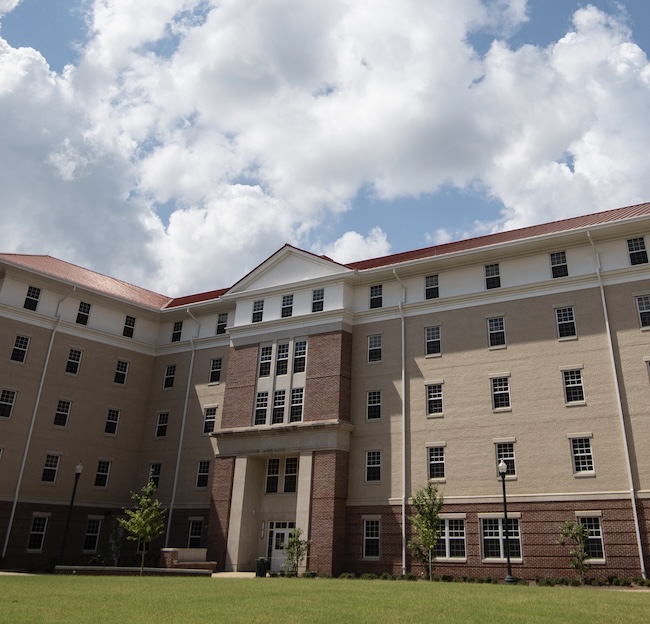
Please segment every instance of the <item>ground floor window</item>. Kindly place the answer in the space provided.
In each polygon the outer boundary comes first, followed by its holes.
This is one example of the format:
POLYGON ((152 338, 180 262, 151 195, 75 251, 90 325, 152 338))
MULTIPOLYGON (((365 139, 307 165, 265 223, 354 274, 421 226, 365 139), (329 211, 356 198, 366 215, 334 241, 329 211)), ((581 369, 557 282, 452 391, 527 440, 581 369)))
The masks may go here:
POLYGON ((462 518, 441 518, 439 521, 440 534, 434 551, 434 556, 439 559, 466 559, 465 520, 462 518))
POLYGON ((201 542, 203 526, 203 519, 201 518, 189 519, 188 544, 188 548, 201 548, 201 542))
POLYGON ((102 521, 100 518, 89 518, 87 524, 83 550, 86 552, 96 552, 98 545, 102 521))
POLYGON ((27 549, 30 551, 42 551, 49 518, 47 515, 34 515, 32 519, 32 524, 31 526, 27 549))
POLYGON ((363 540, 363 558, 379 558, 380 552, 380 519, 363 519, 363 526, 364 535, 363 540))
POLYGON ((588 529, 589 534, 586 546, 586 551, 589 559, 597 559, 604 560, 605 558, 601 525, 599 517, 578 517, 578 521, 588 529))
MULTIPOLYGON (((506 559, 506 546, 505 523, 503 518, 481 518, 482 544, 482 553, 484 559, 506 559)), ((510 554, 511 559, 521 559, 522 555, 519 522, 519 518, 508 518, 510 554)))

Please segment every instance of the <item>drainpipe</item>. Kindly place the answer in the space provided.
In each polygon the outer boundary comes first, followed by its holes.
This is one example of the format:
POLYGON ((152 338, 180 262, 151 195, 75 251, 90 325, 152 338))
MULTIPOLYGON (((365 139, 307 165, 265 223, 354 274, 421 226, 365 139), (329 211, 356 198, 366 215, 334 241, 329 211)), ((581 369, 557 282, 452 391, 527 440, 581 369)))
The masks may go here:
POLYGON ((195 346, 194 339, 199 336, 200 330, 200 324, 193 315, 188 307, 186 311, 198 327, 197 336, 190 337, 191 349, 191 357, 188 375, 181 425, 181 429, 179 437, 176 463, 173 484, 172 494, 168 512, 167 529, 165 539, 165 548, 169 548, 169 541, 172 522, 173 511, 175 502, 181 458, 182 448, 187 415, 195 355, 195 346))
POLYGON ((406 419, 406 383, 405 360, 405 320, 403 308, 403 304, 406 303, 406 288, 397 273, 393 268, 393 273, 396 279, 402 288, 402 298, 399 303, 399 307, 401 323, 401 378, 402 394, 401 399, 402 421, 402 517, 401 526, 402 524, 402 574, 406 575, 407 538, 406 531, 407 482, 406 475, 407 468, 406 419))
POLYGON ((641 571, 643 579, 647 579, 643 553, 639 520, 638 516, 635 491, 630 456, 628 439, 626 431, 620 391, 619 377, 616 367, 614 349, 605 296, 601 273, 601 265, 598 251, 589 231, 588 230, 587 235, 594 251, 596 262, 596 271, 599 285, 607 335, 610 359, 615 385, 617 405, 621 431, 624 443, 626 466, 630 488, 630 496, 632 507, 641 571))

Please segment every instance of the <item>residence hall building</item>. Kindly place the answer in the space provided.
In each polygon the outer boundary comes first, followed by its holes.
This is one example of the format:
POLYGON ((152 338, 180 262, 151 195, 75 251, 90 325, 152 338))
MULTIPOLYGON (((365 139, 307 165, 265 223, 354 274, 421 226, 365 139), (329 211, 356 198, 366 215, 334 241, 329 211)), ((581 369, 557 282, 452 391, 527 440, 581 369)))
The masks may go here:
MULTIPOLYGON (((576 519, 588 526, 591 576, 644 577, 650 544, 650 203, 343 265, 286 245, 230 288, 172 299, 47 256, 2 254, 0 261, 0 540, 4 566, 40 566, 59 557, 78 462, 82 463, 64 559, 79 562, 101 557, 117 514, 152 475, 167 513, 167 531, 150 549, 155 562, 160 547, 204 547, 221 570, 254 570, 256 557, 269 556, 274 570, 282 564, 282 545, 295 526, 311 541, 308 568, 321 573, 421 572, 405 547, 410 537, 410 495, 430 481, 438 485, 445 499, 435 573, 480 577, 503 575, 506 555, 499 460, 506 462, 511 560, 515 577, 571 577, 567 547, 557 545, 561 523, 576 519)), ((125 541, 113 560, 135 558, 137 543, 125 541)))

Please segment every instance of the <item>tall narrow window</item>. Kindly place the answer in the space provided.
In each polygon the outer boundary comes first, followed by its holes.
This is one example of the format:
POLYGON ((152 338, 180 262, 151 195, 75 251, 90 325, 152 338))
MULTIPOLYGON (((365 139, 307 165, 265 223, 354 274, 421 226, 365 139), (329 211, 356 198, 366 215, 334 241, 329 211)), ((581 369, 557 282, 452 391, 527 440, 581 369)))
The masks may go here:
POLYGON ((425 327, 425 351, 426 355, 436 355, 441 353, 441 334, 439 326, 425 327))
POLYGON ((262 392, 258 392, 256 398, 255 414, 254 425, 266 425, 268 402, 268 394, 267 390, 262 392))
POLYGON ((188 542, 188 548, 200 548, 202 541, 203 523, 202 519, 189 519, 188 542))
POLYGON ((201 460, 197 462, 197 467, 196 488, 207 488, 209 483, 210 461, 201 460))
POLYGON ((116 435, 117 433, 118 426, 120 414, 120 411, 116 409, 108 409, 107 419, 105 425, 105 433, 111 435, 116 435))
POLYGON ((317 312, 323 311, 324 307, 324 288, 320 288, 312 291, 312 313, 317 312))
POLYGON ((556 318, 559 338, 565 338, 574 337, 577 335, 574 311, 573 307, 565 307, 563 308, 556 308, 556 318))
POLYGON ((216 329, 216 333, 217 335, 226 333, 226 331, 228 320, 228 313, 220 313, 218 317, 216 329))
POLYGON ((276 365, 276 374, 278 376, 287 374, 288 370, 289 352, 289 344, 287 343, 277 344, 276 365))
POLYGON ((76 319, 76 324, 87 325, 91 309, 91 304, 84 302, 80 302, 76 319))
POLYGON ((28 337, 17 335, 14 344, 10 360, 21 363, 25 361, 30 340, 28 337))
POLYGON ((433 275, 425 276, 425 299, 433 299, 439 297, 439 286, 438 275, 437 274, 433 275))
MULTIPOLYGON (((506 472, 506 476, 516 476, 516 469, 514 443, 512 442, 504 442, 502 443, 495 443, 496 457, 496 462, 497 466, 503 460, 507 467, 506 472)), ((497 468, 497 475, 499 474, 497 468)))
MULTIPOLYGON (((483 555, 484 559, 506 559, 505 523, 503 518, 484 518, 481 520, 483 555)), ((508 525, 510 558, 520 559, 522 555, 521 550, 520 531, 518 518, 508 518, 508 525)))
POLYGON ((287 457, 285 460, 284 483, 284 493, 295 493, 297 485, 298 459, 297 457, 287 457))
POLYGON ((566 257, 566 253, 563 251, 558 252, 550 253, 550 262, 551 266, 552 278, 559 278, 563 277, 568 276, 568 266, 566 257))
POLYGON ((586 437, 584 438, 571 438, 571 447, 573 462, 573 468, 574 474, 594 473, 594 462, 590 439, 586 437))
POLYGON ((101 528, 102 520, 98 518, 89 518, 87 522, 86 531, 84 541, 83 551, 88 553, 97 551, 101 528))
POLYGON ((585 398, 581 372, 578 368, 575 370, 566 370, 562 371, 563 375, 565 398, 565 402, 568 403, 583 402, 585 398))
POLYGON ((291 398, 290 422, 297 422, 302 421, 303 415, 304 392, 304 388, 293 388, 291 398))
POLYGON ((506 345, 505 322, 503 317, 487 318, 488 328, 489 347, 497 347, 506 345))
POLYGON ((160 438, 166 437, 167 429, 169 421, 169 412, 162 412, 158 414, 156 429, 156 433, 155 437, 160 438))
POLYGON ((263 321, 264 300, 259 300, 254 301, 253 305, 252 322, 254 323, 263 321))
POLYGON ((500 269, 498 263, 491 264, 485 265, 485 277, 486 289, 493 289, 501 287, 500 276, 500 269))
POLYGON ((374 285, 370 287, 370 308, 373 309, 382 307, 383 295, 383 285, 374 285))
POLYGON ((596 516, 581 516, 577 518, 578 522, 586 527, 588 532, 588 536, 586 546, 586 553, 590 559, 605 560, 603 538, 600 520, 600 517, 596 516))
POLYGON ((16 395, 16 391, 5 389, 0 390, 0 418, 10 418, 12 413, 16 395))
POLYGON ((363 519, 364 530, 363 553, 363 558, 379 558, 380 552, 380 520, 376 519, 363 519))
POLYGON ((443 405, 442 384, 430 384, 426 386, 427 398, 427 404, 426 415, 441 415, 443 412, 443 405))
POLYGON ((294 343, 293 374, 305 372, 306 366, 306 358, 307 340, 299 340, 294 343))
POLYGON ((284 295, 282 298, 281 313, 281 317, 284 318, 291 317, 293 310, 293 294, 288 295, 284 295))
POLYGON ((639 317, 641 327, 650 327, 650 296, 644 295, 636 298, 637 306, 639 317))
POLYGON ((215 428, 217 407, 207 407, 204 412, 204 418, 203 433, 208 434, 213 432, 215 428))
POLYGON ((36 311, 41 293, 41 289, 33 286, 29 286, 28 288, 26 297, 24 303, 24 308, 32 311, 36 311))
POLYGON ((267 469, 265 493, 277 493, 278 491, 279 480, 280 460, 279 458, 269 458, 267 464, 267 469))
POLYGON ((106 488, 108 484, 109 477, 111 465, 111 461, 107 460, 99 460, 95 477, 95 481, 94 483, 95 487, 106 488))
POLYGON ((68 423, 68 419, 70 414, 71 402, 67 400, 58 400, 57 407, 54 418, 54 425, 61 427, 66 427, 68 423))
POLYGON ((82 355, 82 351, 78 349, 71 348, 69 354, 66 366, 65 372, 73 375, 77 375, 79 371, 82 355))
POLYGON ((43 470, 42 475, 41 481, 50 483, 54 483, 56 480, 59 465, 60 457, 59 455, 51 454, 47 454, 43 470))
POLYGON ((644 239, 643 237, 639 237, 635 238, 629 239, 627 241, 630 263, 631 265, 648 264, 648 257, 644 239))
POLYGON ((367 420, 375 420, 381 418, 381 391, 379 390, 367 392, 367 420))
POLYGON ((163 388, 172 388, 174 384, 176 369, 176 365, 166 365, 165 370, 163 384, 163 388))
POLYGON ((183 325, 183 321, 178 321, 174 323, 171 338, 171 342, 177 342, 181 340, 183 325))
POLYGON ((149 465, 149 482, 153 482, 156 488, 160 487, 159 486, 161 473, 161 463, 156 462, 149 465))
POLYGON ((210 366, 209 383, 214 383, 219 382, 221 377, 222 363, 222 358, 215 358, 211 360, 210 366))
POLYGON ((32 519, 32 523, 29 536, 27 548, 28 551, 42 551, 49 518, 45 515, 34 515, 32 519))
POLYGON ((428 454, 428 479, 445 479, 445 446, 436 446, 427 448, 428 454))
POLYGON ((508 408, 510 407, 510 402, 509 377, 496 377, 491 379, 492 393, 492 399, 493 409, 508 408))
POLYGON ((123 330, 123 336, 131 338, 133 337, 136 320, 136 318, 130 315, 126 315, 123 330))
POLYGON ((466 558, 465 525, 465 520, 461 518, 441 518, 439 521, 439 536, 435 546, 434 555, 438 558, 443 559, 466 558))
POLYGON ((382 357, 382 335, 372 335, 368 337, 368 363, 377 362, 381 361, 382 357))
POLYGON ((283 388, 283 390, 276 390, 274 393, 274 398, 272 412, 272 424, 279 424, 284 422, 285 400, 286 396, 286 392, 283 388))
POLYGON ((127 376, 129 365, 127 361, 118 360, 114 377, 114 383, 120 385, 125 385, 126 383, 127 376))
POLYGON ((381 451, 377 450, 366 451, 366 482, 376 482, 381 480, 381 451))
POLYGON ((260 352, 259 377, 269 377, 271 369, 272 353, 272 346, 262 346, 260 352))

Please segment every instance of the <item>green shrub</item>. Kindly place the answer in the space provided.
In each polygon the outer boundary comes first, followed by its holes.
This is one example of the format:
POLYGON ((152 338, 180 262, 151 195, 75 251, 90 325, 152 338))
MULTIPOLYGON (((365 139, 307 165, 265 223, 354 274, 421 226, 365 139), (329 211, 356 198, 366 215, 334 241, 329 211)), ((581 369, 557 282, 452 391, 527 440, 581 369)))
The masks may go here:
POLYGON ((373 573, 362 573, 360 577, 361 580, 375 580, 378 578, 377 574, 373 573))
POLYGON ((383 572, 379 577, 380 580, 395 580, 395 577, 391 574, 387 572, 383 572))
POLYGON ((302 578, 315 578, 317 577, 317 573, 312 571, 307 570, 301 574, 302 578))
POLYGON ((345 572, 341 574, 340 574, 338 578, 341 579, 356 579, 356 575, 353 573, 349 572, 345 572))

